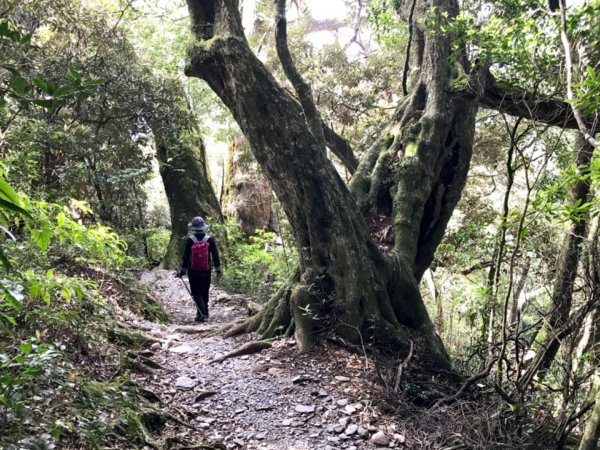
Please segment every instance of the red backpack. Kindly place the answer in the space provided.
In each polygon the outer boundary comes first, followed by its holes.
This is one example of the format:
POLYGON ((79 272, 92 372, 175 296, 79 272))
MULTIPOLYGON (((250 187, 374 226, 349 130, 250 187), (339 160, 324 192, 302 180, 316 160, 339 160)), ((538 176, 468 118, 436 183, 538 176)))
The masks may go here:
POLYGON ((190 236, 193 242, 191 249, 191 270, 198 271, 206 271, 210 270, 209 253, 209 244, 208 239, 211 237, 206 234, 200 242, 194 235, 190 236))

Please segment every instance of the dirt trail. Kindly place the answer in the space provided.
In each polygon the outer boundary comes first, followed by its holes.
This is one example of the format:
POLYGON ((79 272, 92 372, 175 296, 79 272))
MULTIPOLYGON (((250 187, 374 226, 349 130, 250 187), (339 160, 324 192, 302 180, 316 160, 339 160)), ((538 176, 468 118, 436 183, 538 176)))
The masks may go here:
MULTIPOLYGON (((153 271, 142 275, 142 281, 150 283, 170 316, 171 323, 167 326, 135 319, 131 324, 143 328, 162 341, 162 345, 154 344, 152 359, 165 368, 153 374, 137 375, 137 382, 161 398, 161 407, 191 427, 171 425, 165 432, 190 441, 207 440, 221 441, 228 449, 316 450, 394 448, 404 447, 403 432, 379 414, 370 402, 370 384, 366 382, 367 371, 365 359, 332 346, 325 346, 309 354, 300 354, 292 340, 281 340, 260 353, 232 358, 221 363, 209 364, 211 360, 220 357, 257 336, 244 336, 233 339, 224 339, 220 336, 209 337, 177 331, 177 327, 195 325, 193 303, 180 280, 167 271, 153 271)), ((198 328, 209 329, 247 316, 243 298, 228 294, 218 287, 211 287, 210 320, 198 328)))

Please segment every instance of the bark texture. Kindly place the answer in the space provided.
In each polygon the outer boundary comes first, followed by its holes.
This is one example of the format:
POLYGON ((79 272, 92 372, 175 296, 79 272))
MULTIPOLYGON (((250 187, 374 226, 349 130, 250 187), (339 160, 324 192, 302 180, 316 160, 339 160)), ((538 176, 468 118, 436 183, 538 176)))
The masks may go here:
POLYGON ((269 182, 261 172, 244 138, 240 136, 232 139, 228 142, 227 168, 224 186, 224 213, 228 216, 233 218, 246 236, 254 235, 257 229, 268 229, 271 222, 273 195, 269 182))
POLYGON ((590 416, 587 420, 581 442, 578 450, 596 450, 600 436, 600 390, 598 385, 599 383, 594 383, 594 387, 598 389, 595 399, 595 403, 590 416))
POLYGON ((395 235, 395 249, 418 283, 432 261, 435 250, 440 243, 451 215, 460 198, 465 184, 472 153, 475 120, 479 98, 484 94, 484 69, 470 66, 462 50, 452 51, 452 37, 441 32, 441 27, 458 13, 457 2, 427 1, 401 3, 398 11, 412 29, 410 61, 413 73, 419 74, 410 80, 410 93, 399 106, 388 129, 363 158, 351 183, 351 188, 365 214, 392 215, 395 235), (432 13, 437 24, 433 30, 425 30, 422 25, 424 19, 431 18, 432 13))
MULTIPOLYGON (((299 281, 282 290, 262 312, 245 324, 246 329, 273 329, 273 318, 286 317, 287 299, 298 342, 302 350, 310 349, 318 333, 328 331, 351 343, 373 342, 396 349, 407 348, 406 328, 414 329, 421 336, 429 355, 439 367, 449 368, 448 358, 429 318, 419 292, 413 264, 404 256, 407 250, 403 248, 389 256, 383 255, 370 237, 369 230, 353 197, 329 160, 320 136, 314 136, 300 104, 282 88, 251 51, 244 36, 236 0, 188 1, 195 41, 190 48, 186 74, 204 79, 227 106, 240 126, 255 156, 277 195, 290 221, 300 248, 299 281)), ((443 152, 445 162, 456 146, 447 151, 447 140, 425 132, 436 142, 429 147, 431 153, 443 152)), ((423 108, 430 97, 421 89, 417 96, 423 108)), ((406 185, 397 204, 402 205, 404 195, 412 196, 406 185)), ((437 199, 442 202, 448 197, 439 188, 437 199)), ((415 185, 417 178, 406 169, 405 174, 415 185)), ((285 330, 289 323, 279 323, 278 328, 285 330)), ((461 121, 456 118, 445 129, 461 121)), ((418 167, 430 161, 418 161, 418 167)), ((442 170, 443 164, 430 175, 442 170)), ((399 224, 406 223, 407 218, 399 220, 399 224)), ((406 213, 407 205, 398 214, 406 213)), ((451 175, 446 183, 453 183, 451 175)), ((431 92, 433 98, 440 92, 431 92)))
POLYGON ((187 225, 192 217, 199 215, 210 221, 222 222, 220 207, 211 182, 206 160, 205 146, 199 134, 193 126, 185 127, 169 128, 164 126, 153 130, 156 148, 156 155, 160 165, 160 172, 164 185, 170 209, 172 231, 166 254, 163 259, 161 265, 166 268, 176 268, 180 266, 183 247, 188 231, 187 225))

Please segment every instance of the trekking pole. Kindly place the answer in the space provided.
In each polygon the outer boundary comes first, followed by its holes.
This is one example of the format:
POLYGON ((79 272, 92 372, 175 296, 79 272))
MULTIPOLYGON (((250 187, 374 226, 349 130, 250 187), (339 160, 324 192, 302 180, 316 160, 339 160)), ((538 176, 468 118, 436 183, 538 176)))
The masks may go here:
POLYGON ((188 288, 187 284, 186 284, 184 279, 182 278, 184 277, 179 277, 181 280, 185 288, 188 292, 190 295, 191 296, 192 296, 190 288, 188 288))

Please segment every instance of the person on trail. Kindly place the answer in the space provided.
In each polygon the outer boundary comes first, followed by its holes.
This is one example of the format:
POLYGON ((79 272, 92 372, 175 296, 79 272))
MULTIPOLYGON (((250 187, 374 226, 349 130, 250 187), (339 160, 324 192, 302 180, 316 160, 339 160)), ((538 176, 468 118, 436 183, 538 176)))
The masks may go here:
POLYGON ((202 322, 209 317, 208 305, 209 301, 209 290, 211 282, 211 268, 214 264, 218 283, 221 280, 222 274, 220 266, 220 260, 217 245, 215 239, 207 234, 208 225, 202 217, 197 216, 187 225, 191 233, 186 242, 181 269, 176 274, 176 276, 182 278, 187 272, 191 289, 191 294, 196 305, 197 312, 195 320, 198 322, 202 322))

